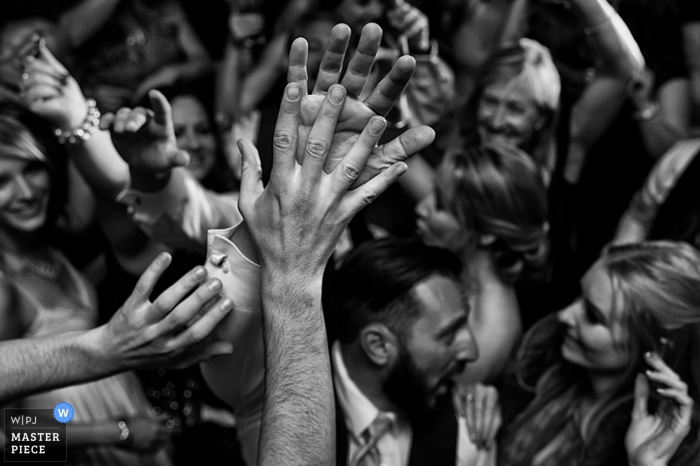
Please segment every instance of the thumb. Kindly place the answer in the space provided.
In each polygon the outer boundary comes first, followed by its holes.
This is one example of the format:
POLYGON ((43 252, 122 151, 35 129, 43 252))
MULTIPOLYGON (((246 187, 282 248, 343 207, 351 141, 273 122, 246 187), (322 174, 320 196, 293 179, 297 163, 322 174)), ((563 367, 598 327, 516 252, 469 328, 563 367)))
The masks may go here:
POLYGON ((649 395, 649 385, 645 375, 640 373, 636 376, 634 391, 634 405, 632 415, 632 420, 638 420, 648 415, 647 408, 647 403, 649 395))
POLYGON ((261 163, 257 149, 251 141, 247 139, 238 139, 238 147, 242 155, 242 163, 241 184, 240 201, 241 205, 254 202, 263 191, 261 163))
POLYGON ((189 153, 183 150, 177 150, 171 157, 171 161, 172 167, 183 166, 183 167, 188 166, 190 162, 190 158, 189 153))
POLYGON ((157 90, 151 90, 148 94, 153 109, 155 122, 168 128, 172 128, 172 112, 170 104, 163 94, 157 90))
POLYGON ((61 62, 58 61, 55 57, 50 51, 46 45, 45 39, 43 37, 39 39, 38 46, 39 52, 40 50, 41 57, 45 59, 49 65, 50 65, 58 71, 62 73, 67 73, 66 69, 61 62))

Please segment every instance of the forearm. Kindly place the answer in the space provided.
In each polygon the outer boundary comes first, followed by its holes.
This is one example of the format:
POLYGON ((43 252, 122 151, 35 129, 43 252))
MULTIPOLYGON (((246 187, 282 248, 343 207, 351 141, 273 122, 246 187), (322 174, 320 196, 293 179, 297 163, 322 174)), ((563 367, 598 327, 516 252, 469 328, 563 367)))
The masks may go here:
POLYGON ((120 0, 84 0, 77 5, 63 13, 59 19, 59 24, 62 30, 68 34, 72 47, 77 47, 81 45, 96 33, 112 15, 120 0))
POLYGON ((80 173, 94 192, 105 199, 114 200, 130 181, 129 169, 127 163, 122 159, 112 143, 109 132, 97 130, 90 139, 81 144, 68 146, 69 153, 80 173))
POLYGON ((112 364, 107 364, 101 349, 96 329, 84 332, 73 332, 42 338, 31 338, 8 340, 0 343, 0 407, 30 394, 58 387, 92 380, 109 375, 116 367, 112 364))
POLYGON ((637 44, 627 26, 614 9, 604 0, 574 0, 575 5, 583 15, 591 42, 597 56, 602 60, 598 72, 620 77, 622 79, 630 80, 644 67, 644 60, 637 44))
POLYGON ((240 95, 241 83, 241 71, 240 64, 241 56, 243 52, 239 46, 235 45, 230 41, 227 45, 224 57, 217 73, 216 84, 216 111, 226 113, 233 116, 238 116, 238 103, 240 95))
POLYGON ((263 466, 284 464, 289 465, 332 465, 335 461, 335 410, 328 348, 321 307, 321 292, 322 272, 310 277, 293 276, 263 267, 262 282, 263 296, 266 381, 265 403, 259 453, 259 464, 263 466))

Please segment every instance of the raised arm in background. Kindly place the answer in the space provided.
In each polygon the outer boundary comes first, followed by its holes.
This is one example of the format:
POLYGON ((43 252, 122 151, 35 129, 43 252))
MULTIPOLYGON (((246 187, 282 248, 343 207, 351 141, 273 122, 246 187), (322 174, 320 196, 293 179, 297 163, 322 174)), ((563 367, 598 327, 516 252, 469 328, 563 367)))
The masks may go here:
MULTIPOLYGON (((201 267, 195 268, 164 292, 153 302, 149 302, 149 296, 157 280, 170 263, 171 256, 163 254, 155 260, 141 277, 130 297, 107 324, 91 330, 30 339, 11 339, 0 342, 0 406, 35 393, 55 388, 94 380, 127 370, 170 366, 185 367, 218 355, 229 354, 234 350, 230 344, 208 338, 212 331, 232 308, 231 300, 224 299, 214 305, 206 306, 216 295, 221 285, 218 280, 206 280, 206 271, 201 267)), ((0 305, 11 303, 12 290, 0 285, 0 305)))
POLYGON ((58 20, 59 24, 69 37, 72 47, 79 47, 93 36, 111 17, 115 9, 122 0, 83 0, 62 13, 58 20))
POLYGON ((581 12, 584 19, 587 33, 594 51, 599 59, 599 64, 594 78, 587 86, 572 110, 567 161, 564 176, 572 184, 577 183, 588 152, 613 121, 627 98, 631 83, 644 70, 644 61, 638 46, 624 22, 611 6, 604 0, 572 0, 573 5, 581 12))

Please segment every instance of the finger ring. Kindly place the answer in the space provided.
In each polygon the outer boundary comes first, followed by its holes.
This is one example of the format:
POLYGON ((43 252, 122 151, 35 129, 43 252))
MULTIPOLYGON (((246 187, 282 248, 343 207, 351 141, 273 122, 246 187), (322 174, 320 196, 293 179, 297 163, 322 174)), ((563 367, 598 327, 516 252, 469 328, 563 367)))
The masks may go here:
POLYGON ((61 85, 62 86, 66 86, 68 83, 68 78, 71 76, 67 73, 62 73, 59 77, 59 82, 61 85))

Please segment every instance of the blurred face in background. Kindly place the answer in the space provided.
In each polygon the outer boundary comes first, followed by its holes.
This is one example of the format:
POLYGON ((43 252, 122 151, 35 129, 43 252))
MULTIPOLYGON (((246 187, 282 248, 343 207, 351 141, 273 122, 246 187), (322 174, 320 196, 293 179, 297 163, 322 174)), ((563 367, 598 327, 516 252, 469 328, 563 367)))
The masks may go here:
POLYGON ((309 23, 303 31, 302 36, 308 41, 308 53, 307 70, 309 70, 309 93, 313 89, 318 73, 329 37, 334 24, 326 20, 319 20, 309 23))
POLYGON ((537 105, 531 89, 526 79, 517 77, 508 81, 494 83, 485 87, 478 104, 477 115, 477 129, 481 144, 500 144, 519 148, 527 151, 534 134, 537 130, 536 125, 541 125, 544 119, 537 105))
POLYGON ((46 220, 51 183, 49 174, 45 165, 37 160, 33 160, 11 157, 5 157, 0 153, 0 227, 9 228, 16 231, 28 233, 34 232, 42 227, 46 220))
POLYGON ((387 8, 385 0, 344 0, 337 6, 335 11, 341 21, 345 22, 349 26, 354 34, 360 34, 362 29, 367 23, 380 21, 383 18, 387 8))
POLYGON ((215 163, 217 154, 217 142, 213 128, 204 107, 196 97, 189 95, 176 96, 172 101, 172 113, 175 133, 177 140, 178 147, 188 152, 190 156, 190 162, 188 169, 200 182, 208 175, 215 163))

